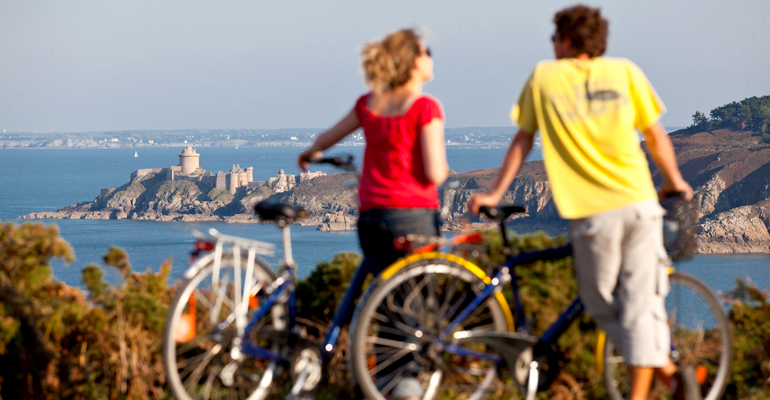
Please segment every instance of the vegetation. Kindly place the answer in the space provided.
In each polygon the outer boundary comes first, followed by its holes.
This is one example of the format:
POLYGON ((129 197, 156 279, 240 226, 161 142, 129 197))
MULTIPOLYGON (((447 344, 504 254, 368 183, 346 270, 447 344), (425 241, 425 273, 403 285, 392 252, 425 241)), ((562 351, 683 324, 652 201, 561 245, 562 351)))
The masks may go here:
MULTIPOLYGON (((55 257, 70 262, 74 256, 68 244, 60 238, 55 225, 0 223, 0 396, 4 399, 126 399, 167 398, 161 352, 163 323, 176 286, 166 284, 171 261, 164 262, 158 272, 133 273, 126 252, 112 247, 104 257, 104 265, 119 272, 123 282, 114 285, 105 282, 103 269, 96 265, 85 266, 82 274, 85 291, 69 287, 52 279, 49 261, 55 257)), ((735 360, 726 399, 762 399, 770 397, 770 302, 767 291, 760 291, 749 282, 738 280, 736 288, 725 298, 732 304, 730 316, 734 334, 735 360)), ((535 333, 541 333, 577 294, 571 261, 566 259, 555 262, 540 262, 518 270, 522 300, 535 333)), ((540 398, 567 399, 606 398, 593 355, 596 337, 595 325, 585 314, 560 340, 558 346, 564 357, 562 372, 548 393, 540 398)), ((298 316, 320 336, 359 261, 358 255, 342 253, 329 262, 319 263, 314 271, 297 285, 298 316)), ((327 371, 328 379, 318 398, 344 400, 355 395, 346 380, 345 335, 327 371)), ((512 237, 514 251, 541 249, 558 245, 565 240, 540 234, 512 237)), ((490 253, 476 261, 483 267, 502 258, 500 238, 488 233, 490 253)))
POLYGON ((770 96, 755 97, 757 96, 734 102, 716 108, 710 111, 710 118, 703 113, 697 110, 692 116, 693 124, 687 129, 693 132, 710 131, 718 129, 731 129, 737 131, 749 131, 759 133, 765 142, 770 143, 770 96))
POLYGON ((209 190, 206 196, 208 200, 215 201, 219 201, 224 204, 229 204, 235 197, 228 191, 214 188, 209 190))

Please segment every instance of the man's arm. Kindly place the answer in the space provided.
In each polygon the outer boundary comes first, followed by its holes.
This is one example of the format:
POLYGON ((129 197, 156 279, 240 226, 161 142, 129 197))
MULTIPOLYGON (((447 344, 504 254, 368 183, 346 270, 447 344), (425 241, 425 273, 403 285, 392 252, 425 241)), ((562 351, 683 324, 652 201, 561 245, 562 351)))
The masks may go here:
POLYGON ((488 206, 493 207, 497 205, 507 190, 520 169, 522 164, 531 150, 533 145, 534 137, 533 133, 527 132, 520 129, 512 141, 506 154, 501 168, 498 174, 493 187, 488 193, 473 195, 468 206, 471 213, 478 214, 480 206, 488 206))
POLYGON ((685 193, 683 200, 691 200, 693 197, 693 189, 683 178, 677 164, 673 144, 663 128, 657 121, 642 132, 646 139, 645 143, 653 160, 660 170, 664 178, 664 183, 659 192, 663 195, 681 192, 685 193))

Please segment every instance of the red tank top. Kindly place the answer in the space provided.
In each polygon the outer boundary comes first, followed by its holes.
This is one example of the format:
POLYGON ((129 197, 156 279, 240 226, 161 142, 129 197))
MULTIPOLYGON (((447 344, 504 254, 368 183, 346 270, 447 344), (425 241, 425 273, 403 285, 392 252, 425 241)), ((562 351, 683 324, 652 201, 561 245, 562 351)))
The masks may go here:
POLYGON ((443 110, 438 100, 428 95, 423 95, 415 101, 406 113, 398 116, 378 116, 368 109, 367 103, 370 93, 359 98, 354 109, 364 132, 366 145, 364 155, 362 174, 359 186, 359 199, 362 211, 373 209, 402 208, 435 208, 439 207, 437 187, 426 178, 422 152, 422 143, 419 137, 423 127, 435 118, 444 119, 443 110))

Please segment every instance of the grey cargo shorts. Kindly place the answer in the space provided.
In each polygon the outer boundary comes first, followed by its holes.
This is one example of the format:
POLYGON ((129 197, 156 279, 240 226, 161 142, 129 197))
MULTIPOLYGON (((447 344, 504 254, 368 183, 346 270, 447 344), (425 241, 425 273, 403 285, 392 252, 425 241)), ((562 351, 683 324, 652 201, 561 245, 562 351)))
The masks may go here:
POLYGON ((570 234, 573 245, 579 293, 588 313, 593 317, 599 327, 605 331, 623 357, 627 365, 642 367, 662 367, 668 363, 670 350, 670 334, 665 307, 665 297, 668 292, 668 259, 662 241, 662 218, 665 212, 657 201, 651 200, 633 204, 584 218, 570 221, 570 234))

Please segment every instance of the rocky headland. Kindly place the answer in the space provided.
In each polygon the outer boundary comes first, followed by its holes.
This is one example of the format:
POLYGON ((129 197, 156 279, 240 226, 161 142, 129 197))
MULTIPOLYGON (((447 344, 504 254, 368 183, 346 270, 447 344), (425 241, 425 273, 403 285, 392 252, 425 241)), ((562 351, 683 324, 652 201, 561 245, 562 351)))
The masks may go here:
MULTIPOLYGON (((301 224, 316 226, 323 231, 336 231, 354 229, 358 210, 355 185, 351 185, 352 174, 344 173, 299 179, 293 175, 280 175, 257 187, 240 188, 235 194, 223 190, 213 189, 192 181, 168 181, 163 174, 149 173, 91 201, 66 207, 54 212, 32 213, 21 218, 114 219, 127 219, 169 221, 220 221, 244 223, 260 221, 252 214, 253 205, 263 200, 284 202, 305 208, 310 214, 301 224)), ((763 142, 758 134, 721 129, 694 133, 691 129, 674 132, 670 136, 676 148, 679 165, 685 177, 695 188, 695 201, 700 213, 697 242, 697 253, 727 253, 770 252, 770 144, 763 142)), ((528 214, 509 221, 510 228, 520 232, 542 230, 552 235, 567 234, 567 223, 558 217, 542 161, 527 162, 502 201, 527 206, 528 214)), ((493 182, 497 172, 497 168, 467 172, 453 175, 460 185, 440 196, 447 201, 448 213, 444 218, 443 229, 460 230, 466 227, 467 202, 474 193, 487 190, 493 182)), ((653 167, 655 184, 660 184, 660 174, 653 167)))

